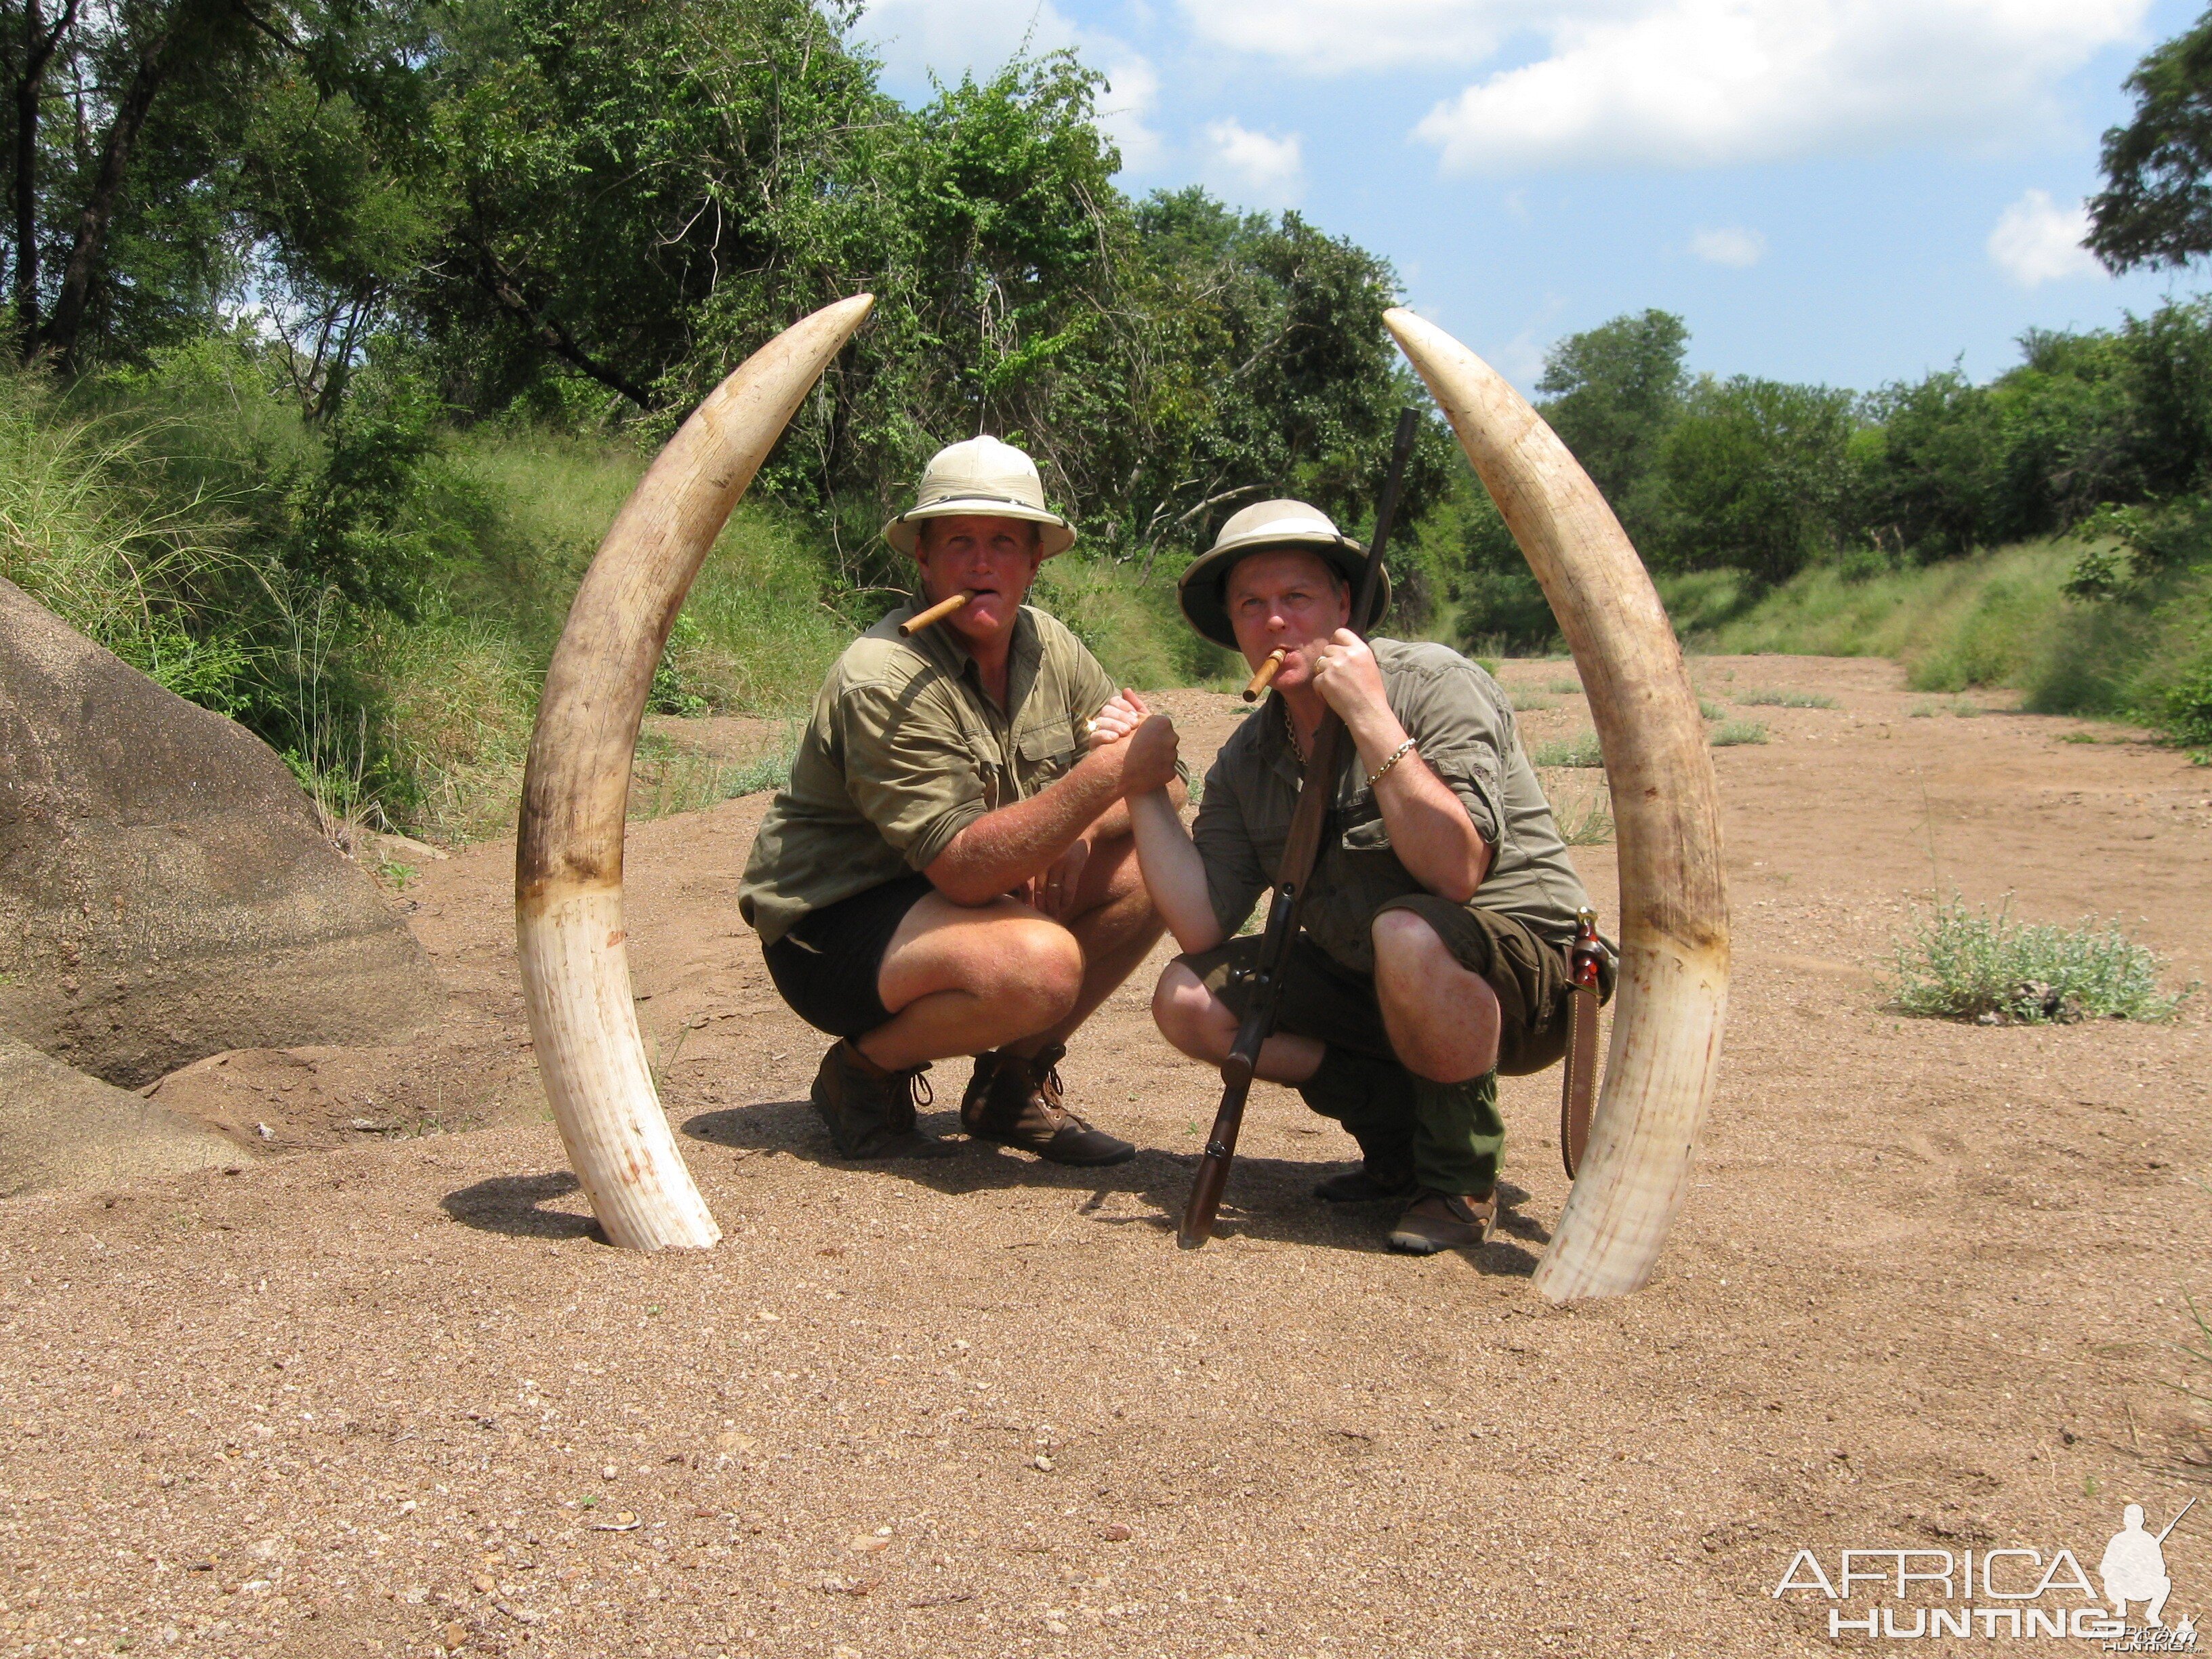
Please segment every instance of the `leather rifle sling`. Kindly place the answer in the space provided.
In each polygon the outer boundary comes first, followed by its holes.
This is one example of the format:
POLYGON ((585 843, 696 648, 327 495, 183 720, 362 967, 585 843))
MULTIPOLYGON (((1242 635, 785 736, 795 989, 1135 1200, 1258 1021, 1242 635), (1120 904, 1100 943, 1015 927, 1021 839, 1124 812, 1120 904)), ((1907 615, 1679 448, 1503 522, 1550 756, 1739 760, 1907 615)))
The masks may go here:
POLYGON ((1595 912, 1585 908, 1578 914, 1577 936, 1570 950, 1569 1030, 1563 1071, 1559 1139, 1565 1171, 1571 1181, 1583 1161, 1589 1138, 1597 1076, 1600 963, 1603 948, 1597 938, 1595 912))

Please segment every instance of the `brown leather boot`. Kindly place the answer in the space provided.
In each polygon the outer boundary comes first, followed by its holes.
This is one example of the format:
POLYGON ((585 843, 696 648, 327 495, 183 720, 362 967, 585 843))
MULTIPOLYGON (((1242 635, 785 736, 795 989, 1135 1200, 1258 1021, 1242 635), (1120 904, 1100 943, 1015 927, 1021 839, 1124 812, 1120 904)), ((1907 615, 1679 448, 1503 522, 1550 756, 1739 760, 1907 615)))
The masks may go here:
POLYGON ((1494 1193, 1480 1196, 1450 1194, 1421 1188, 1387 1240, 1392 1250, 1425 1255, 1448 1249, 1479 1247, 1485 1243, 1496 1219, 1497 1205, 1494 1193))
POLYGON ((946 1157, 957 1152, 958 1146, 919 1128, 916 1118, 916 1095, 926 1103, 932 1098, 924 1073, 928 1064, 896 1071, 878 1066, 849 1040, 841 1040, 825 1054, 811 1091, 811 1102, 829 1127, 833 1143, 841 1157, 854 1159, 946 1157))
POLYGON ((1094 1128, 1066 1108, 1056 1062, 1066 1054, 1064 1045, 1052 1045, 1027 1059, 1001 1049, 979 1055, 961 1108, 962 1122, 971 1136, 1031 1151, 1047 1160, 1073 1165, 1094 1166, 1117 1164, 1135 1157, 1134 1145, 1094 1128))

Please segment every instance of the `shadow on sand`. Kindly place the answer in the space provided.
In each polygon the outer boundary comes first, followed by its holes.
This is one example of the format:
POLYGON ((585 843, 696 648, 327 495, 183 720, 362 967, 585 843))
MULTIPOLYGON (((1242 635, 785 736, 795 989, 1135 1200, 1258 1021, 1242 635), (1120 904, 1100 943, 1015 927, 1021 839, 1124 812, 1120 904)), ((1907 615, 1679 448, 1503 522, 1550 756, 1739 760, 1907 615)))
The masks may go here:
MULTIPOLYGON (((988 1143, 966 1140, 958 1157, 917 1160, 852 1161, 838 1158, 809 1102, 797 1099, 700 1112, 681 1125, 684 1135, 711 1145, 744 1151, 783 1152, 830 1168, 906 1182, 950 1196, 1018 1186, 1090 1194, 1077 1212, 1103 1227, 1147 1226, 1171 1242, 1200 1157, 1142 1146, 1133 1161, 1093 1170, 1056 1165, 988 1143), (1130 1194, 1154 1212, 1139 1216, 1099 1214, 1109 1194, 1130 1194)), ((1382 1251, 1392 1206, 1328 1206, 1311 1199, 1311 1184, 1340 1165, 1239 1155, 1219 1214, 1216 1234, 1370 1253, 1382 1251)), ((1499 1227, 1482 1249, 1458 1253, 1486 1274, 1524 1277, 1531 1273, 1549 1233, 1516 1208, 1529 1194, 1509 1182, 1501 1182, 1499 1227)), ((957 1112, 923 1113, 921 1126, 944 1137, 960 1135, 957 1112)))
POLYGON ((544 1207, 547 1200, 575 1193, 580 1185, 572 1171, 560 1170, 544 1174, 494 1177, 454 1191, 441 1200, 441 1207, 455 1220, 476 1229, 520 1237, 555 1240, 583 1238, 605 1243, 605 1235, 591 1215, 544 1207))

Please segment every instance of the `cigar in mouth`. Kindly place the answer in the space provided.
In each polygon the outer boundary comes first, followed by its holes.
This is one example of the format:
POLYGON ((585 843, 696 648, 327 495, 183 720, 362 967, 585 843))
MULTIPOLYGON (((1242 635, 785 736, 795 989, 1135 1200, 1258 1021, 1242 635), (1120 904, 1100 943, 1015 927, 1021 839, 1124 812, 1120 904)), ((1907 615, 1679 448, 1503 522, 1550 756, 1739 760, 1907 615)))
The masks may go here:
POLYGON ((963 591, 939 602, 898 625, 898 630, 902 636, 908 637, 950 616, 965 605, 973 595, 963 591))
POLYGON ((1279 672, 1286 656, 1286 647, 1279 647, 1270 653, 1254 674, 1243 692, 1243 700, 1248 703, 1255 702, 1267 690, 1279 672))

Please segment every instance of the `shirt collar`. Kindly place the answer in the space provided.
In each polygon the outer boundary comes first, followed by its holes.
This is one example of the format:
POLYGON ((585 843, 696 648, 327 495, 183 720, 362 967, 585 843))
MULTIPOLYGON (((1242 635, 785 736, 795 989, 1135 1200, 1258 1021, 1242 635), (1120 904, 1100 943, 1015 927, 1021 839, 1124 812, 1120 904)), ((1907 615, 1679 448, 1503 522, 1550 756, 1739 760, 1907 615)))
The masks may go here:
MULTIPOLYGON (((1027 604, 1018 607, 1009 649, 1008 697, 1006 712, 1010 717, 1020 706, 1034 680, 1042 656, 1042 638, 1027 604)), ((974 689, 977 696, 988 703, 974 658, 957 633, 945 626, 932 626, 906 641, 941 670, 974 689)), ((918 595, 905 606, 903 616, 915 615, 924 607, 918 595)))

